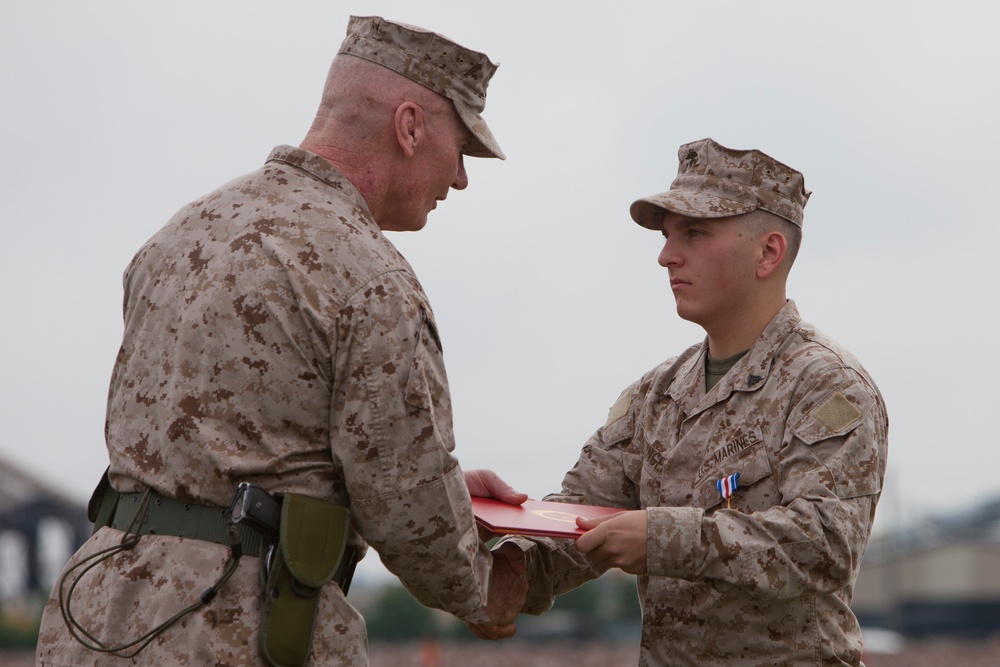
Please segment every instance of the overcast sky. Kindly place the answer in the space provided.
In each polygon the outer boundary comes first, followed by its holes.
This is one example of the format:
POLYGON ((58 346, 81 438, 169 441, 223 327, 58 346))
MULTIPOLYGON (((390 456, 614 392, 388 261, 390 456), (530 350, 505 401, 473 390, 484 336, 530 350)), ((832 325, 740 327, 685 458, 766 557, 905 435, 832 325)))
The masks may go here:
POLYGON ((667 189, 676 171, 678 145, 709 136, 732 148, 759 148, 803 172, 813 195, 806 210, 804 244, 788 287, 803 316, 852 350, 871 372, 886 398, 890 416, 889 473, 875 528, 956 511, 999 495, 994 378, 1000 375, 997 357, 1000 154, 997 12, 989 3, 907 1, 777 2, 433 2, 53 2, 24 0, 0 5, 0 313, 0 456, 84 501, 107 463, 102 434, 107 384, 121 335, 122 272, 137 248, 186 202, 262 164, 273 145, 300 142, 313 116, 328 64, 342 40, 349 14, 376 14, 435 30, 500 62, 484 113, 508 160, 467 160, 470 188, 450 195, 421 233, 390 235, 421 277, 441 328, 455 406, 457 453, 465 468, 490 467, 535 498, 554 490, 623 388, 659 362, 703 338, 700 329, 677 318, 665 271, 656 263, 661 237, 632 223, 627 208, 634 199, 667 189))

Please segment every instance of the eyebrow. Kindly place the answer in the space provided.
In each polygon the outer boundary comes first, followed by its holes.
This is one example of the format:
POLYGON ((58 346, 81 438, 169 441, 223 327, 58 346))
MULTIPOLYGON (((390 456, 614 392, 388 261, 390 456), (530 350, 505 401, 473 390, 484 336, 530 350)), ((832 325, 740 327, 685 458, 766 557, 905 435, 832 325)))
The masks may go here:
MULTIPOLYGON (((681 216, 680 220, 676 224, 678 232, 696 225, 704 221, 704 219, 697 219, 681 216)), ((666 216, 672 214, 670 213, 665 214, 663 222, 661 224, 661 232, 665 235, 667 232, 663 225, 666 223, 666 216)), ((679 215, 678 213, 673 215, 679 215)))

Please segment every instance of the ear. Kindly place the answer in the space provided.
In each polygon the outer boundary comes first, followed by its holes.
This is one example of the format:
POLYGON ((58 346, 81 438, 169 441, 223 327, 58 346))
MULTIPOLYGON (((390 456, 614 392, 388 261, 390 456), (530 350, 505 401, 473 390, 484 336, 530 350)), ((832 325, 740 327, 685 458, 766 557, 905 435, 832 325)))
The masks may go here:
POLYGON ((397 107, 394 116, 394 127, 397 141, 406 157, 412 157, 418 144, 424 139, 424 114, 422 108, 414 102, 406 101, 397 107))
POLYGON ((763 235, 758 242, 760 252, 756 272, 758 278, 765 279, 771 276, 784 264, 784 260, 787 253, 787 242, 783 234, 778 231, 772 231, 763 235))

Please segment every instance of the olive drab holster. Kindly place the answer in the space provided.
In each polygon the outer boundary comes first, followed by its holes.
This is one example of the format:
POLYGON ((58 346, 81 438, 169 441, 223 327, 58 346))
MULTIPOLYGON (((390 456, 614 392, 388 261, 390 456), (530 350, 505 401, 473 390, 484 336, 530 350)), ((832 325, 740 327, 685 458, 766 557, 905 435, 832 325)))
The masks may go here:
POLYGON ((259 648, 262 657, 273 667, 300 667, 308 661, 321 587, 338 575, 338 582, 343 587, 345 569, 353 566, 346 548, 350 520, 347 508, 304 495, 288 493, 282 499, 279 542, 262 561, 262 591, 259 648))
MULTIPOLYGON (((334 579, 346 596, 359 552, 346 548, 350 528, 349 511, 344 507, 300 494, 287 493, 280 496, 280 519, 276 545, 273 533, 265 534, 250 521, 232 522, 232 509, 192 505, 163 497, 149 489, 142 493, 121 494, 110 485, 106 469, 88 504, 88 517, 94 524, 93 533, 106 525, 134 534, 134 539, 118 549, 132 548, 141 534, 156 533, 206 540, 233 547, 233 558, 223 577, 201 596, 201 600, 134 642, 113 647, 85 644, 96 650, 124 657, 133 657, 157 635, 183 616, 208 603, 233 572, 245 547, 248 554, 260 555, 261 581, 261 610, 259 630, 259 650, 262 658, 272 667, 302 667, 308 661, 321 587, 334 579)), ((69 616, 69 593, 63 606, 64 616, 69 616)))

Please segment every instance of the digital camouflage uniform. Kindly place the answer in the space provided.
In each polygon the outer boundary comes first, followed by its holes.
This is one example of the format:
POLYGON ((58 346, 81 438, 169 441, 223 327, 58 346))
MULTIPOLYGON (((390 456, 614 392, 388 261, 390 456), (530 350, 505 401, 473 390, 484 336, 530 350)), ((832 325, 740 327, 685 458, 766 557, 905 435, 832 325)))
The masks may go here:
MULTIPOLYGON (((577 463, 563 480, 563 491, 546 499, 648 510, 647 576, 638 577, 643 616, 640 665, 852 665, 860 662, 861 632, 849 605, 880 492, 885 468, 887 418, 879 391, 853 356, 801 319, 790 301, 749 351, 711 391, 705 392, 704 343, 660 365, 626 390, 611 411, 608 421, 586 444, 577 463), (741 475, 729 510, 716 487, 716 480, 737 472, 741 475)), ((549 607, 553 597, 602 574, 567 541, 517 539, 528 550, 530 590, 526 613, 540 613, 549 607)))
MULTIPOLYGON (((564 477, 562 492, 546 499, 647 511, 647 574, 637 578, 643 613, 640 666, 753 667, 859 665, 862 648, 860 627, 849 607, 885 475, 888 421, 883 399, 869 375, 850 353, 801 319, 793 301, 787 301, 751 348, 712 389, 706 391, 707 340, 652 370, 622 393, 605 423, 585 445, 576 466, 564 477), (740 474, 730 509, 715 483, 735 473, 740 474)), ((809 195, 799 173, 757 151, 735 151, 706 140, 681 146, 679 172, 670 192, 637 201, 631 209, 636 223, 661 230, 663 208, 692 217, 726 217, 762 208, 801 227, 802 209, 809 195)), ((524 612, 542 614, 556 596, 602 574, 605 569, 580 554, 569 540, 511 538, 527 551, 530 588, 524 612)))
MULTIPOLYGON (((228 506, 238 481, 251 481, 272 492, 296 492, 350 507, 355 548, 367 542, 422 603, 483 622, 489 555, 479 541, 462 472, 453 455, 452 413, 440 341, 427 297, 409 265, 378 228, 359 192, 321 157, 287 145, 274 150, 264 167, 185 207, 139 251, 125 273, 125 340, 112 375, 106 429, 112 485, 124 493, 151 487, 166 496, 195 504, 228 506)), ((75 618, 101 640, 114 644, 133 639, 190 603, 218 578, 230 555, 226 546, 192 539, 147 534, 133 550, 122 553, 84 577, 72 599, 75 618)), ((215 599, 162 634, 133 661, 145 665, 257 665, 258 558, 246 557, 215 599)), ((367 665, 364 621, 334 583, 323 586, 310 664, 367 665)), ((40 665, 116 665, 128 662, 86 650, 69 636, 55 598, 46 606, 37 653, 40 665)), ((122 532, 103 527, 70 562, 120 542, 122 532)))
MULTIPOLYGON (((454 456, 451 404, 438 332, 428 301, 410 266, 381 231, 361 193, 325 159, 299 148, 276 147, 264 166, 185 207, 139 251, 126 271, 124 340, 112 375, 106 426, 111 486, 128 495, 150 488, 166 498, 211 509, 229 507, 237 484, 250 481, 275 494, 296 493, 350 508, 349 547, 361 553, 369 544, 419 601, 476 623, 486 623, 485 599, 491 555, 479 541, 463 474, 454 456)), ((230 548, 213 542, 149 533, 134 547, 96 566, 81 579, 72 596, 72 616, 97 640, 111 646, 134 640, 195 601, 230 564, 230 548)), ((485 56, 428 30, 375 17, 351 17, 338 56, 362 59, 395 72, 449 99, 470 133, 465 155, 505 158, 482 116, 488 83, 498 67, 485 56)), ((234 573, 210 602, 159 635, 131 663, 147 665, 261 665, 257 643, 261 589, 258 558, 245 554, 234 573)), ((364 621, 334 582, 320 588, 310 664, 367 665, 364 621)), ((58 582, 43 616, 36 658, 41 665, 118 665, 130 662, 86 649, 70 635, 60 611, 58 582)), ((64 569, 122 541, 123 532, 103 526, 64 569)))

